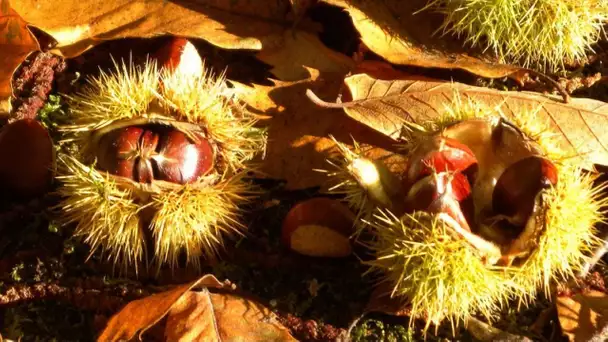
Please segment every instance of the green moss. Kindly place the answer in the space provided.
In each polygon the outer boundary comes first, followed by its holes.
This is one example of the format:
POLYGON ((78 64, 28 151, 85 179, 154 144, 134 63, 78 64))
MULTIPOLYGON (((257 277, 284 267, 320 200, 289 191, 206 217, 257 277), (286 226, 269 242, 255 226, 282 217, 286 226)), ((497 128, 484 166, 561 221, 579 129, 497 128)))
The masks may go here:
POLYGON ((381 320, 373 318, 368 318, 358 324, 351 333, 351 338, 353 342, 374 341, 399 342, 415 342, 413 331, 405 326, 400 324, 393 324, 384 322, 381 320))
POLYGON ((65 109, 65 104, 62 97, 60 95, 50 94, 47 101, 43 107, 37 114, 37 118, 42 124, 42 125, 48 129, 52 136, 56 134, 58 126, 65 123, 68 118, 65 109))

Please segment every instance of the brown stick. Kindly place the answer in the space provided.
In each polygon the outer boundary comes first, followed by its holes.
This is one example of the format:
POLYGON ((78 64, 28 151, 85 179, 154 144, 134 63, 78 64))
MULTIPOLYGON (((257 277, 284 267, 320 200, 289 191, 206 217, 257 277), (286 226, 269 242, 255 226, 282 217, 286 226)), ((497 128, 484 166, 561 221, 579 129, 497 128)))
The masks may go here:
POLYGON ((566 90, 556 81, 548 76, 540 72, 530 69, 523 69, 532 75, 536 76, 548 83, 554 86, 562 96, 563 100, 566 104, 570 102, 570 96, 566 90))

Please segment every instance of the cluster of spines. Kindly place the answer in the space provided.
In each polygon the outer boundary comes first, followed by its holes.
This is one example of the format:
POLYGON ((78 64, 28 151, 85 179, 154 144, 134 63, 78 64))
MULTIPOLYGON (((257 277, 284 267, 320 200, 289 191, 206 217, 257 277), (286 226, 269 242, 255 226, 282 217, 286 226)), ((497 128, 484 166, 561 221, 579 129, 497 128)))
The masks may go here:
POLYGON ((140 227, 139 213, 143 208, 136 203, 132 189, 120 187, 110 175, 100 172, 93 167, 85 165, 76 159, 65 154, 59 154, 60 175, 56 178, 62 183, 58 190, 58 194, 65 198, 57 207, 59 220, 62 224, 76 224, 75 236, 83 237, 83 241, 91 246, 91 255, 98 250, 107 251, 108 258, 121 269, 126 269, 128 265, 134 265, 136 270, 146 254, 143 233, 140 227))
MULTIPOLYGON (((586 262, 589 252, 600 243, 595 235, 595 226, 602 221, 608 200, 602 198, 603 187, 594 187, 594 175, 585 172, 570 162, 571 158, 561 150, 555 136, 537 115, 537 111, 532 110, 509 119, 531 140, 540 145, 546 156, 555 162, 558 168, 558 184, 548 191, 545 197, 546 213, 546 228, 535 250, 521 267, 501 267, 485 265, 470 246, 447 233, 448 221, 424 212, 415 212, 398 218, 386 210, 376 209, 373 220, 368 222, 376 238, 368 245, 376 253, 376 259, 369 262, 370 272, 379 274, 381 282, 393 283, 393 295, 397 299, 407 299, 411 306, 412 316, 427 319, 426 330, 433 323, 438 323, 445 319, 449 320, 453 326, 478 313, 490 320, 504 304, 513 298, 521 305, 525 305, 540 292, 550 295, 550 284, 571 277, 586 262)), ((405 130, 407 142, 402 146, 406 154, 424 139, 441 131, 452 124, 469 119, 497 120, 505 117, 499 107, 489 108, 470 99, 464 101, 456 92, 441 117, 417 124, 412 124, 405 130)), ((340 177, 348 180, 348 172, 343 168, 340 177)), ((358 186, 351 175, 351 183, 341 181, 353 187, 358 186)), ((342 151, 345 156, 357 153, 342 151)))
POLYGON ((203 66, 203 74, 195 76, 189 74, 175 73, 168 69, 158 68, 154 61, 149 61, 140 66, 129 63, 115 63, 115 71, 111 73, 101 71, 99 76, 91 78, 83 90, 69 98, 72 124, 60 128, 75 140, 89 140, 87 133, 102 129, 118 121, 126 121, 136 119, 145 119, 151 122, 186 122, 201 126, 210 139, 222 149, 222 159, 233 171, 243 168, 245 163, 266 147, 266 135, 264 130, 256 126, 258 119, 256 115, 244 110, 236 97, 236 93, 228 87, 223 74, 216 77, 203 66))
POLYGON ((366 226, 365 222, 368 222, 372 217, 374 206, 370 201, 365 191, 357 181, 353 177, 347 166, 352 164, 354 160, 363 157, 358 143, 353 140, 354 150, 349 149, 345 144, 333 139, 340 153, 339 157, 326 160, 332 166, 332 170, 319 169, 317 171, 325 173, 335 183, 329 187, 328 192, 334 194, 343 196, 343 200, 347 206, 356 212, 355 220, 356 232, 360 232, 366 226))
POLYGON ((505 63, 520 63, 523 67, 531 67, 550 72, 563 69, 564 62, 577 62, 584 61, 587 53, 603 34, 603 26, 608 19, 608 2, 604 0, 430 0, 427 7, 435 8, 445 15, 445 20, 440 30, 462 36, 473 46, 479 46, 494 53, 505 63))
POLYGON ((92 246, 92 253, 100 249, 122 270, 149 260, 146 252, 152 246, 157 266, 168 263, 174 268, 181 254, 185 253, 187 261, 198 268, 201 256, 211 260, 216 257, 225 237, 242 234, 244 227, 239 221, 239 206, 250 199, 255 192, 243 178, 248 170, 246 162, 266 147, 265 132, 255 126, 257 120, 256 116, 244 110, 233 92, 228 88, 222 74, 217 78, 207 71, 200 75, 185 75, 158 68, 153 60, 137 67, 132 63, 115 63, 116 71, 109 73, 101 71, 100 76, 91 78, 83 90, 70 98, 72 125, 60 127, 70 145, 80 152, 73 155, 61 154, 59 162, 62 171, 59 177, 63 184, 59 191, 65 199, 58 207, 62 212, 59 219, 65 224, 76 223, 76 233, 92 246), (190 184, 161 184, 151 188, 100 171, 88 163, 95 159, 86 154, 94 137, 98 132, 110 129, 117 123, 136 122, 160 123, 176 127, 198 126, 217 147, 221 169, 190 184), (144 245, 148 228, 154 241, 154 246, 144 245), (143 225, 150 222, 149 228, 143 225))

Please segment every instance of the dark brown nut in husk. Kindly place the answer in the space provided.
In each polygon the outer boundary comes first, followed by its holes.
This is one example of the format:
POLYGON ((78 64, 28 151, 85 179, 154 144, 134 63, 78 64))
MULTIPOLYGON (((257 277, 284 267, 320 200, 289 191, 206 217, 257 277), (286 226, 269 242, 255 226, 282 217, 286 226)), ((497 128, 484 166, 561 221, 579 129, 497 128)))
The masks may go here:
POLYGON ((73 124, 61 128, 76 151, 75 155, 59 154, 62 185, 58 191, 66 198, 61 204, 61 222, 76 224, 76 234, 92 245, 93 251, 100 249, 124 268, 153 260, 158 266, 168 263, 175 268, 183 254, 187 262, 199 265, 201 258, 215 259, 226 237, 239 235, 245 227, 239 221, 239 204, 248 200, 252 192, 251 185, 242 179, 247 171, 247 162, 265 147, 265 132, 255 127, 257 117, 243 109, 222 78, 215 78, 201 67, 202 74, 184 73, 157 67, 152 61, 142 66, 119 64, 113 73, 91 79, 88 86, 70 99, 73 124))
POLYGON ((149 125, 145 126, 131 126, 112 131, 101 138, 97 151, 98 167, 102 170, 143 183, 150 183, 155 179, 181 184, 191 183, 210 172, 214 166, 214 150, 211 144, 205 138, 199 137, 192 140, 183 133, 173 128, 156 125, 149 125))
MULTIPOLYGON (((427 319, 427 328, 446 319, 454 323, 465 321, 476 313, 490 318, 514 298, 520 304, 527 304, 541 291, 548 291, 552 282, 573 274, 584 265, 587 252, 599 243, 595 235, 595 224, 602 221, 607 201, 599 196, 602 188, 594 185, 594 175, 582 172, 562 150, 550 128, 532 113, 520 113, 522 117, 511 117, 509 121, 495 108, 488 108, 470 98, 465 102, 456 94, 442 116, 426 121, 404 124, 402 153, 408 160, 405 171, 400 175, 406 200, 405 211, 399 212, 368 195, 368 189, 357 181, 361 175, 348 163, 342 165, 339 181, 351 204, 360 204, 374 237, 368 244, 375 253, 375 259, 366 263, 386 282, 393 285, 392 297, 406 304, 413 317, 427 319), (343 174, 352 172, 351 181, 343 174)), ((363 158, 350 151, 345 151, 347 162, 363 158)))

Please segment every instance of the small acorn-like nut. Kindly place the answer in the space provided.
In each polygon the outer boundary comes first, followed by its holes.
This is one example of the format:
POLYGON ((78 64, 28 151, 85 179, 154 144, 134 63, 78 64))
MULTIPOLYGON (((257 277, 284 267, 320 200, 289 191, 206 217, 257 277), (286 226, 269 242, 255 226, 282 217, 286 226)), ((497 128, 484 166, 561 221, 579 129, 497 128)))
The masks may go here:
POLYGON ((46 129, 37 121, 33 119, 23 119, 5 125, 0 132, 0 189, 2 193, 14 195, 18 197, 30 197, 39 195, 47 191, 51 184, 54 160, 54 150, 52 141, 46 129))
POLYGON ((194 45, 190 41, 185 38, 178 37, 174 37, 153 55, 153 58, 158 61, 159 66, 171 71, 185 75, 201 75, 203 72, 203 62, 194 45))
POLYGON ((98 153, 99 166, 102 170, 143 183, 149 183, 155 179, 181 184, 193 182, 213 168, 214 164, 213 160, 214 152, 212 147, 208 140, 201 138, 194 143, 183 133, 171 127, 149 125, 147 126, 133 126, 117 129, 112 131, 101 138, 98 153))
POLYGON ((352 252, 352 247, 348 237, 353 233, 354 215, 344 204, 328 198, 314 198, 299 203, 292 208, 284 219, 282 226, 282 242, 293 251, 304 255, 318 257, 332 257, 336 258, 349 256, 352 252))
POLYGON ((419 145, 412 153, 409 159, 405 180, 407 186, 412 184, 421 178, 434 172, 456 172, 463 171, 476 164, 477 160, 471 149, 466 145, 455 139, 439 136, 435 136, 419 145))

